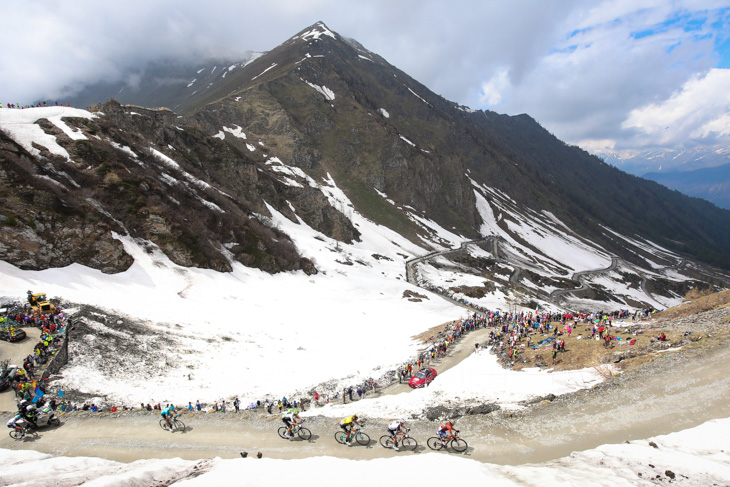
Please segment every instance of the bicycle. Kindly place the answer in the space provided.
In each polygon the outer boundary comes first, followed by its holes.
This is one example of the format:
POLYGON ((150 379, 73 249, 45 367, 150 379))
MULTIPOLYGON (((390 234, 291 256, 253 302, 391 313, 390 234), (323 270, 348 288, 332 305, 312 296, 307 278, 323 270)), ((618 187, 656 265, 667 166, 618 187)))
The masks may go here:
MULTIPOLYGON (((370 443, 370 437, 366 433, 362 432, 360 428, 353 428, 351 431, 351 437, 350 442, 355 441, 359 444, 365 446, 370 443)), ((334 436, 337 442, 341 444, 345 444, 346 439, 348 435, 343 431, 337 431, 334 436)))
POLYGON ((285 435, 288 427, 283 426, 278 428, 278 434, 282 439, 290 439, 295 437, 293 436, 297 436, 303 440, 309 440, 312 435, 310 430, 301 426, 301 425, 293 425, 291 430, 290 437, 288 438, 285 435))
POLYGON ((13 428, 9 433, 9 436, 14 439, 17 440, 21 439, 27 435, 32 434, 37 434, 31 432, 29 425, 23 425, 21 426, 20 427, 20 431, 17 430, 13 428))
POLYGON ((427 441, 427 446, 433 450, 438 451, 444 448, 450 447, 456 452, 460 453, 466 451, 468 445, 466 441, 460 438, 455 435, 452 435, 452 439, 443 441, 441 437, 430 437, 427 441))
MULTIPOLYGON (((400 438, 398 442, 398 448, 401 450, 411 450, 415 451, 418 445, 417 440, 409 436, 410 429, 407 429, 405 433, 400 431, 396 433, 396 437, 400 438)), ((393 448, 393 441, 394 437, 390 435, 382 435, 379 441, 381 445, 385 448, 393 448)))
MULTIPOLYGON (((178 431, 185 431, 186 427, 183 421, 179 420, 178 417, 180 415, 176 415, 169 420, 171 426, 169 431, 173 432, 178 431)), ((164 430, 167 430, 167 422, 163 417, 159 423, 161 428, 164 430)))

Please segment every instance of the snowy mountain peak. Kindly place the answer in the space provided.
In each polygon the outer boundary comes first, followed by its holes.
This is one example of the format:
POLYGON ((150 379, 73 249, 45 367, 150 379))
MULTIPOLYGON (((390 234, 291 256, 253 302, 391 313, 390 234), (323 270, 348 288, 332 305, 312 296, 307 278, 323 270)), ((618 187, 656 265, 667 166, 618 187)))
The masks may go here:
POLYGON ((629 173, 641 176, 649 172, 666 171, 686 171, 717 166, 730 163, 730 148, 724 146, 716 145, 717 146, 697 147, 685 149, 681 148, 656 148, 639 151, 608 151, 595 154, 611 164, 629 173))
MULTIPOLYGON (((64 235, 22 218, 24 197, 8 198, 10 217, 21 223, 6 238, 25 238, 25 246, 3 255, 10 261, 39 269, 56 262, 79 262, 114 273, 127 268, 131 261, 111 231, 153 243, 176 264, 228 271, 239 264, 273 273, 284 271, 327 272, 321 258, 303 251, 312 243, 301 243, 301 231, 319 242, 337 242, 341 245, 369 245, 360 217, 378 226, 376 233, 398 235, 396 246, 376 253, 389 259, 405 259, 489 237, 493 255, 471 270, 491 277, 490 294, 501 298, 520 290, 523 303, 535 299, 557 303, 579 286, 573 276, 589 270, 618 281, 621 272, 635 276, 614 305, 659 305, 662 301, 635 286, 645 278, 660 280, 658 295, 674 301, 679 294, 655 268, 669 269, 685 257, 700 256, 708 263, 728 266, 730 218, 723 213, 626 175, 552 136, 530 117, 463 110, 380 58, 370 63, 376 57, 318 23, 302 31, 294 42, 287 42, 248 63, 219 62, 192 70, 179 102, 190 107, 181 115, 111 102, 98 107, 97 119, 69 118, 70 133, 42 120, 32 126, 68 153, 58 162, 41 142, 24 146, 12 137, 4 146, 15 180, 37 185, 39 211, 60 219, 71 207, 98 231, 86 242, 114 259, 99 259, 72 240, 57 242, 64 235), (34 239, 50 249, 67 245, 74 253, 33 252, 34 239), (29 176, 24 156, 42 160, 37 173, 29 176), (49 184, 56 190, 58 202, 42 200, 49 184), (601 191, 586 191, 596 181, 601 181, 601 191), (83 192, 69 191, 69 185, 83 187, 83 192), (278 215, 296 226, 278 222, 278 215), (110 227, 100 230, 99 220, 110 227)), ((340 263, 372 265, 368 258, 339 255, 340 263)), ((608 300, 597 279, 586 298, 608 300)))
POLYGON ((293 39, 299 39, 303 40, 307 42, 314 40, 319 40, 321 36, 328 36, 336 40, 337 38, 334 32, 329 29, 323 22, 319 21, 292 38, 293 39))

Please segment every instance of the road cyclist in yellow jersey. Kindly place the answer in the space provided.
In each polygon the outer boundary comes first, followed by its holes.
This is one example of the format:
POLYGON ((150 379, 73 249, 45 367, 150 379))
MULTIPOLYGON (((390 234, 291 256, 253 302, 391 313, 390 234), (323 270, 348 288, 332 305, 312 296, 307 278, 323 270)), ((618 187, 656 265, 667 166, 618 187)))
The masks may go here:
POLYGON ((340 423, 340 427, 342 428, 345 433, 345 444, 351 447, 351 441, 353 434, 352 430, 353 424, 362 427, 362 426, 358 421, 358 415, 353 415, 343 419, 340 423))

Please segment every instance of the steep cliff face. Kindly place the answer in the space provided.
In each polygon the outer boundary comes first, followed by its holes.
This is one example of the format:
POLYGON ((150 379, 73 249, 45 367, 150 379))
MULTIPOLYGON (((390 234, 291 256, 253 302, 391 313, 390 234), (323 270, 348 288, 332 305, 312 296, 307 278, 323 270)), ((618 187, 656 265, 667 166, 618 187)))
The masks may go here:
POLYGON ((42 164, 20 148, 0 132, 0 154, 3 163, 0 169, 0 179, 2 210, 0 217, 0 258, 25 269, 39 269, 51 267, 62 267, 78 262, 108 273, 124 270, 132 264, 132 258, 124 252, 122 244, 114 239, 111 232, 117 228, 116 224, 109 225, 106 218, 93 211, 84 211, 86 204, 75 194, 64 190, 47 174, 55 174, 62 177, 56 170, 52 162, 46 161, 42 164))
MULTIPOLYGON (((51 135, 68 156, 59 155, 38 144, 38 155, 32 155, 10 137, 2 136, 3 177, 6 183, 2 198, 4 208, 0 258, 24 268, 46 268, 77 262, 108 272, 125 270, 132 261, 112 232, 148 240, 159 246, 173 261, 181 265, 205 267, 223 271, 230 270, 230 261, 236 261, 271 272, 301 269, 309 273, 316 272, 315 264, 301 257, 289 237, 269 225, 269 206, 294 218, 292 208, 301 208, 300 217, 324 233, 345 241, 356 239, 359 233, 340 211, 332 207, 326 197, 316 188, 296 182, 297 174, 285 180, 276 177, 276 164, 269 158, 249 156, 250 151, 202 133, 194 120, 186 122, 167 110, 150 110, 108 102, 94 118, 64 118, 60 121, 75 134, 72 138, 46 119, 40 118, 36 124, 47 135, 51 135)), ((37 108, 38 117, 43 117, 45 109, 37 108)))

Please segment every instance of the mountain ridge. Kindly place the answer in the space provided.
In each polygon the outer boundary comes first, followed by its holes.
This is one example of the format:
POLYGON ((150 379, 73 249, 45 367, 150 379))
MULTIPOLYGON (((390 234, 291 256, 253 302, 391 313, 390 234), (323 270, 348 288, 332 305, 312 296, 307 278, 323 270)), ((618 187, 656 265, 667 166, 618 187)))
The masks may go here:
POLYGON ((701 198, 711 202, 721 208, 730 210, 730 167, 730 163, 722 165, 683 171, 674 171, 650 172, 642 175, 643 178, 655 181, 669 188, 690 196, 701 198))
MULTIPOLYGON (((279 215, 292 224, 309 227, 323 239, 356 246, 363 235, 352 217, 354 212, 408 239, 423 250, 445 248, 467 240, 498 234, 504 241, 504 262, 482 261, 480 273, 498 278, 506 263, 529 270, 500 284, 506 289, 516 285, 571 289, 565 280, 581 269, 603 267, 610 255, 621 256, 625 264, 612 276, 636 292, 648 275, 656 290, 673 299, 689 287, 719 282, 714 271, 700 263, 682 267, 682 278, 671 273, 678 262, 691 258, 722 267, 730 266, 730 216, 712 205, 676 194, 656 184, 628 175, 573 146, 558 140, 529 115, 510 116, 472 110, 444 99, 364 47, 316 23, 248 64, 236 68, 194 101, 183 114, 108 101, 86 116, 40 108, 1 114, 0 149, 11 190, 3 196, 5 240, 0 240, 0 258, 25 268, 43 268, 76 261, 109 272, 120 272, 132 264, 109 229, 96 232, 87 239, 64 240, 53 229, 63 225, 110 229, 157 245, 175 264, 227 271, 237 262, 269 272, 302 271, 313 274, 321 269, 296 243, 298 236, 284 232, 279 215), (27 116, 22 133, 37 133, 31 141, 24 139, 11 117, 27 116), (571 260, 575 251, 585 263, 571 260), (38 225, 39 217, 53 228, 38 225)), ((413 250, 398 252, 395 244, 388 259, 416 256, 413 250)), ((591 284, 595 296, 606 296, 597 281, 591 284)), ((339 261, 352 266, 353 259, 343 255, 339 261)), ((626 298, 640 305, 643 298, 626 298)), ((346 252, 336 244, 333 252, 346 252)))

